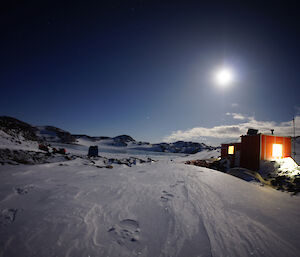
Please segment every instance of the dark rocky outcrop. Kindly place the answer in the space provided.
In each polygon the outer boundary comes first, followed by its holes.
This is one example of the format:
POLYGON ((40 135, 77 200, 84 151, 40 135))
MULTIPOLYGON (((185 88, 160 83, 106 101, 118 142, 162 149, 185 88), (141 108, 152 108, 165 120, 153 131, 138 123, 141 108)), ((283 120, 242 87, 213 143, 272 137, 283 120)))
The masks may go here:
POLYGON ((30 140, 36 141, 40 138, 36 135, 37 129, 29 124, 19 120, 12 117, 4 116, 0 116, 0 129, 2 130, 9 135, 10 135, 15 138, 18 138, 21 134, 25 139, 30 140))
POLYGON ((40 152, 32 151, 18 150, 4 149, 0 149, 0 164, 4 165, 5 164, 17 165, 22 164, 32 164, 30 165, 37 164, 48 163, 62 161, 71 160, 69 159, 75 158, 61 154, 59 154, 40 152))
POLYGON ((126 145, 130 142, 135 142, 135 140, 131 137, 127 135, 119 135, 121 136, 117 136, 113 138, 112 137, 113 143, 113 145, 118 146, 128 146, 126 145))

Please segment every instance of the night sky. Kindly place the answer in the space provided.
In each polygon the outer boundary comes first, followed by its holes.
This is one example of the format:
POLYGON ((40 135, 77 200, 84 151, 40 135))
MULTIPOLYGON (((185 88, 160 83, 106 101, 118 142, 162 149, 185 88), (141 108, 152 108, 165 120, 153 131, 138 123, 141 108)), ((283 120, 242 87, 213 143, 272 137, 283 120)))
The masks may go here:
POLYGON ((233 128, 246 128, 248 124, 266 129, 271 126, 283 131, 289 125, 293 115, 300 115, 300 74, 299 70, 300 18, 296 2, 288 1, 238 1, 234 2, 192 1, 111 1, 26 1, 22 4, 16 3, 1 7, 1 67, 0 84, 1 90, 0 115, 12 116, 35 125, 53 125, 74 133, 82 133, 98 136, 115 136, 121 134, 130 134, 134 139, 154 142, 182 140, 204 141, 212 144, 233 137, 242 131, 233 128), (220 88, 212 78, 215 70, 221 66, 229 67, 234 71, 235 81, 226 88, 220 88), (214 140, 212 131, 225 129, 229 134, 214 140))

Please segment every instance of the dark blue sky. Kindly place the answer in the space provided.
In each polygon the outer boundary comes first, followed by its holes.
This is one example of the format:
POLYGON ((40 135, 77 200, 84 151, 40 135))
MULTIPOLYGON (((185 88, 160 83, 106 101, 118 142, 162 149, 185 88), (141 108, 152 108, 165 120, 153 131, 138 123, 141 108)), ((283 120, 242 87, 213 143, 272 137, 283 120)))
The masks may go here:
POLYGON ((298 9, 292 1, 277 1, 256 3, 252 1, 221 2, 185 1, 113 1, 42 1, 8 5, 1 9, 1 70, 0 83, 1 91, 0 114, 12 116, 35 125, 54 125, 75 133, 113 136, 126 133, 139 140, 157 142, 168 136, 174 131, 203 127, 207 128, 238 123, 231 113, 238 113, 248 116, 254 116, 255 120, 281 122, 290 121, 294 113, 299 111, 300 81, 299 65, 300 27, 298 9), (220 90, 211 79, 212 72, 223 63, 235 71, 236 81, 229 88, 220 90))

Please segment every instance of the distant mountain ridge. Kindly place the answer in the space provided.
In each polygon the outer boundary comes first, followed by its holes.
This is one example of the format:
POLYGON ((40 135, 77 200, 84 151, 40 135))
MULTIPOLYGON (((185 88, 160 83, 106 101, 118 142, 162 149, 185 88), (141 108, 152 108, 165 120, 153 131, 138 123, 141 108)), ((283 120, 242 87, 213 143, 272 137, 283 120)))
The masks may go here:
POLYGON ((173 143, 163 143, 153 144, 146 142, 137 141, 128 135, 121 135, 114 137, 99 136, 95 137, 82 134, 72 134, 69 132, 53 126, 33 126, 29 124, 12 117, 4 116, 0 116, 0 129, 16 140, 23 138, 27 140, 42 142, 50 142, 72 144, 78 144, 80 140, 84 140, 92 145, 95 144, 124 147, 149 151, 180 153, 187 153, 191 154, 199 152, 203 150, 213 150, 217 148, 202 143, 178 141, 173 143))

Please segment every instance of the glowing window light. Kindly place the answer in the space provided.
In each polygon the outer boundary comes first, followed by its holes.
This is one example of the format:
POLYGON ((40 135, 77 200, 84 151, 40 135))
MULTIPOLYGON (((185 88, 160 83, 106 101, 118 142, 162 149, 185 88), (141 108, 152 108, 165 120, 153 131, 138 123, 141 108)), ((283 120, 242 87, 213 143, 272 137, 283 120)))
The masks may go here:
POLYGON ((282 156, 282 144, 273 144, 273 148, 272 155, 274 158, 281 158, 282 156))
POLYGON ((228 149, 228 154, 234 154, 234 146, 229 146, 228 149))

